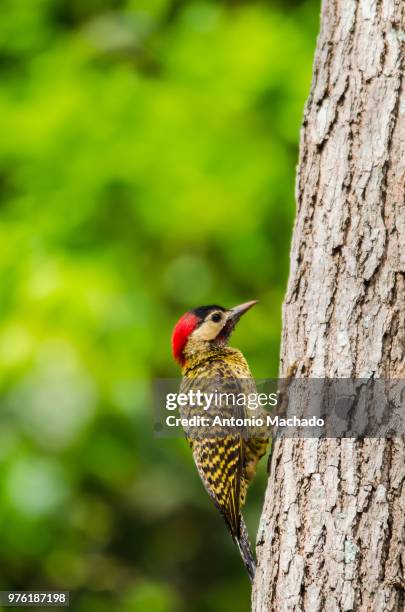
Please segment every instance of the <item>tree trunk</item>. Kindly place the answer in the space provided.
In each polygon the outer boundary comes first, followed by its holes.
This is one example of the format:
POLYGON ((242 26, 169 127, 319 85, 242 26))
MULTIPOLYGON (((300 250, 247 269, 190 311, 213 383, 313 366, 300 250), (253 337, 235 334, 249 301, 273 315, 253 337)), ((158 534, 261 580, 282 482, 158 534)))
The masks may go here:
MULTIPOLYGON (((285 377, 292 366, 297 377, 404 378, 405 230, 405 105, 404 82, 405 0, 323 0, 311 93, 304 114, 296 192, 297 212, 292 244, 290 277, 284 305, 280 375, 285 377)), ((258 569, 253 588, 253 611, 401 611, 405 609, 404 579, 405 557, 405 452, 403 439, 329 439, 287 439, 275 441, 266 498, 258 538, 258 569)))

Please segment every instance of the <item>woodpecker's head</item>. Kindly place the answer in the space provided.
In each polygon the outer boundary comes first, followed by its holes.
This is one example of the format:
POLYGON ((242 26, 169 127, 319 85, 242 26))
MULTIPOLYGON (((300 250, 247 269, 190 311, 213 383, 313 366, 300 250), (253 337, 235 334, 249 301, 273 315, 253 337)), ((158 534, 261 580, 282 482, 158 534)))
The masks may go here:
POLYGON ((236 324, 239 320, 241 316, 257 303, 257 301, 250 301, 229 309, 223 308, 222 306, 214 305, 202 306, 185 313, 179 320, 174 329, 172 337, 172 345, 173 355, 176 361, 184 366, 187 357, 199 352, 203 352, 209 350, 215 346, 220 346, 226 344, 236 324))

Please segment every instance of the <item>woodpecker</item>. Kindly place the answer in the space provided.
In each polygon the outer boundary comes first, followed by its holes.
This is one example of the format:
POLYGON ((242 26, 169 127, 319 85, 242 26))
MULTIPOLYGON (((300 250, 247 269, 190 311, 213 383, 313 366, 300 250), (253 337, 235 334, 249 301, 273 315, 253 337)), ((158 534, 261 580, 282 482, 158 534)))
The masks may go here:
MULTIPOLYGON (((229 309, 216 305, 201 306, 185 313, 176 324, 172 337, 172 349, 174 358, 182 368, 181 392, 187 392, 194 382, 198 388, 211 389, 219 386, 222 391, 230 389, 235 392, 250 393, 256 389, 248 364, 240 350, 227 346, 231 334, 241 316, 258 302, 250 301, 229 309)), ((255 436, 243 429, 220 435, 207 436, 207 434, 189 436, 188 440, 199 475, 207 492, 224 518, 231 535, 239 550, 251 582, 256 571, 256 562, 252 551, 246 526, 241 511, 245 501, 248 487, 255 474, 258 461, 265 455, 269 439, 263 435, 255 436)), ((244 406, 230 408, 235 412, 246 414, 244 406)), ((218 410, 229 410, 224 408, 218 410)))

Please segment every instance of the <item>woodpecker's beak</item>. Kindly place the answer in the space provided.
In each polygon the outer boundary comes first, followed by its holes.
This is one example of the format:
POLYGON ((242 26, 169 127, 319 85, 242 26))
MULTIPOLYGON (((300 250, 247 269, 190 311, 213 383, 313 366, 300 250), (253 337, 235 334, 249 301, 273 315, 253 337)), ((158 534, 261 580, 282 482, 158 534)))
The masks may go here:
POLYGON ((220 344, 226 344, 226 343, 240 318, 240 317, 258 302, 257 300, 253 300, 239 305, 232 308, 227 311, 227 320, 216 340, 220 344))
POLYGON ((228 321, 232 321, 235 325, 238 320, 239 320, 241 316, 256 304, 259 302, 256 300, 251 300, 253 301, 246 302, 229 309, 228 314, 228 321))

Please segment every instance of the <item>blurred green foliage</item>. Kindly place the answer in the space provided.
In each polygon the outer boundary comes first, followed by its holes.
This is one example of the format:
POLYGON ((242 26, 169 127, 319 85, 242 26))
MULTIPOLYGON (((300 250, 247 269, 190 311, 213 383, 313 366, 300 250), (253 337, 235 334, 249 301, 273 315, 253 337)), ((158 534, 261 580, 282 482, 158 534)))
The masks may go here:
MULTIPOLYGON (((179 374, 169 352, 172 325, 185 310, 211 301, 227 306, 256 297, 262 303, 243 320, 232 341, 245 352, 257 377, 277 375, 281 303, 287 277, 290 234, 294 209, 293 188, 300 120, 310 81, 312 56, 318 24, 318 1, 270 1, 266 2, 151 0, 2 0, 0 7, 0 114, 2 122, 0 153, 0 348, 1 390, 0 453, 1 589, 71 589, 73 611, 244 612, 249 608, 249 585, 235 548, 197 478, 188 448, 183 440, 157 440, 152 435, 150 389, 152 378, 179 374)), ((254 535, 264 492, 265 467, 249 498, 247 517, 254 535)))

